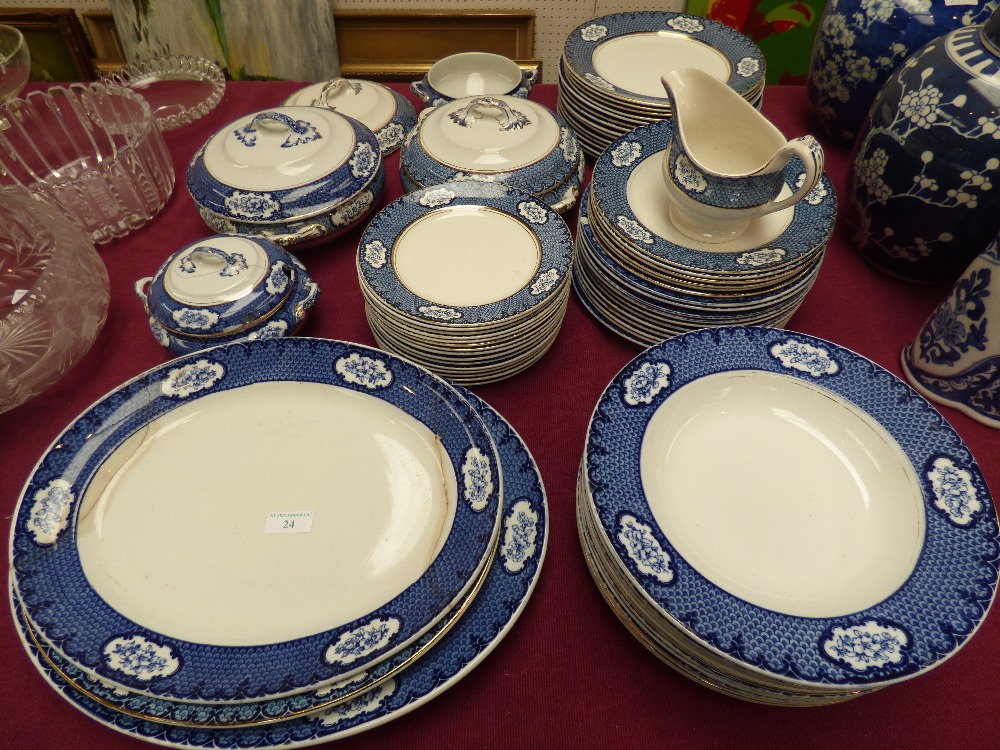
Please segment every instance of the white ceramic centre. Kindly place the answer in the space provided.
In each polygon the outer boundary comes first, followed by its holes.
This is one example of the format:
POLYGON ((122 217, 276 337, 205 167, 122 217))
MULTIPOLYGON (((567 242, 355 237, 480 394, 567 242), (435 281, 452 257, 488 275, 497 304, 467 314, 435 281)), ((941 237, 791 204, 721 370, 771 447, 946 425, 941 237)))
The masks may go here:
POLYGON ((621 89, 649 97, 666 98, 660 77, 668 71, 683 68, 698 68, 723 81, 728 81, 731 74, 730 63, 721 51, 687 35, 668 32, 651 32, 625 35, 600 44, 594 51, 592 58, 593 67, 602 78, 621 89))
POLYGON ((410 224, 399 236, 393 250, 393 266, 397 276, 404 286, 418 296, 438 304, 456 306, 475 306, 493 303, 511 296, 526 285, 534 276, 540 263, 541 249, 538 239, 525 225, 508 214, 481 206, 453 206, 428 213, 410 224))
MULTIPOLYGON (((390 91, 378 83, 347 78, 346 82, 332 88, 328 93, 326 106, 331 109, 360 121, 375 132, 389 123, 396 114, 397 104, 390 91), (355 88, 350 87, 347 82, 353 84, 355 88)), ((317 101, 321 95, 326 82, 320 82, 300 90, 286 100, 286 106, 322 106, 317 101)))
POLYGON ((205 167, 220 183, 244 190, 282 190, 311 184, 337 169, 353 152, 356 142, 355 132, 349 121, 335 112, 317 107, 276 107, 273 111, 286 115, 297 122, 308 123, 320 138, 297 138, 283 123, 263 119, 254 126, 256 137, 251 147, 233 132, 249 124, 253 116, 247 116, 222 129, 208 141, 204 154, 205 167))
POLYGON ((908 579, 923 546, 925 526, 920 488, 912 466, 896 441, 871 417, 829 391, 790 376, 756 371, 733 371, 704 377, 680 388, 655 412, 644 435, 640 463, 643 488, 655 519, 680 555, 710 581, 739 598, 771 610, 803 617, 831 617, 856 612, 883 600, 908 579))
POLYGON ((500 126, 506 122, 506 117, 500 108, 478 104, 472 111, 474 120, 468 128, 459 124, 450 117, 454 113, 464 112, 471 102, 466 99, 437 108, 426 117, 419 130, 420 143, 426 153, 437 161, 456 169, 486 173, 511 171, 525 167, 539 161, 550 154, 559 144, 560 134, 559 125, 549 110, 533 102, 513 97, 497 97, 514 111, 527 117, 529 122, 521 128, 504 130, 500 126))
POLYGON ((91 585, 112 607, 146 628, 186 641, 237 646, 274 643, 318 633, 348 622, 391 600, 422 575, 439 551, 450 530, 455 511, 456 477, 433 432, 405 412, 372 396, 322 384, 281 382, 256 384, 207 396, 175 409, 131 437, 109 457, 82 500, 77 536, 82 567, 91 585), (312 512, 311 529, 308 533, 264 533, 269 513, 312 512))
MULTIPOLYGON (((680 246, 707 252, 741 252, 764 246, 785 231, 794 216, 794 208, 790 207, 753 219, 742 234, 726 242, 710 243, 691 238, 677 229, 668 216, 668 210, 671 200, 663 174, 664 150, 650 155, 637 166, 630 176, 626 187, 628 203, 638 220, 654 234, 680 246)), ((792 194, 787 185, 780 192, 779 199, 792 194)))
POLYGON ((520 85, 522 77, 520 69, 514 61, 496 54, 476 52, 470 52, 451 55, 435 63, 428 72, 428 81, 434 90, 450 98, 457 98, 487 94, 497 95, 509 93, 520 85))
POLYGON ((270 262, 265 251, 255 242, 245 237, 220 235, 209 239, 174 258, 165 271, 163 280, 166 292, 175 300, 184 304, 196 306, 209 306, 237 300, 255 289, 264 278, 270 267, 270 262), (220 250, 230 256, 229 260, 222 255, 211 252, 208 248, 220 250))

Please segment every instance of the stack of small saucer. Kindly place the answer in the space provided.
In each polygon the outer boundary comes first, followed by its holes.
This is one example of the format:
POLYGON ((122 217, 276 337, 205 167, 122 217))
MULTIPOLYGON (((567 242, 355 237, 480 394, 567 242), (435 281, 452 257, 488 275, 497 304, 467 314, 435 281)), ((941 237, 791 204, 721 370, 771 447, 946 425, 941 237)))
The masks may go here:
POLYGON ((592 414, 578 483, 577 518, 583 552, 599 590, 621 622, 655 656, 698 683, 736 698, 775 705, 808 706, 839 702, 924 673, 952 656, 984 621, 996 591, 997 518, 985 481, 967 447, 931 406, 895 376, 861 356, 821 339, 771 328, 727 327, 705 329, 667 340, 638 356, 611 381, 592 414))
POLYGON ((559 91, 558 112, 573 128, 585 152, 596 158, 613 141, 636 127, 671 117, 672 111, 659 78, 669 70, 694 67, 702 69, 728 84, 748 101, 759 107, 764 88, 764 56, 750 39, 729 27, 706 18, 667 12, 629 12, 609 15, 588 21, 569 34, 559 66, 559 91))
POLYGON ((548 351, 560 330, 569 295, 573 244, 567 225, 550 206, 527 192, 499 183, 453 182, 414 191, 386 206, 370 223, 360 241, 357 261, 360 283, 372 332, 380 346, 422 364, 438 374, 465 385, 498 381, 528 368, 548 351))
MULTIPOLYGON (((825 176, 813 191, 792 207, 754 220, 743 234, 731 240, 713 244, 694 241, 675 228, 668 217, 669 197, 662 173, 663 157, 675 127, 670 119, 640 127, 614 142, 597 160, 590 188, 581 201, 573 284, 583 305, 604 325, 628 339, 645 346, 688 330, 717 325, 784 325, 796 310, 817 277, 836 214, 836 199, 830 182, 825 176)), ((787 190, 791 192, 800 170, 790 167, 787 190)))

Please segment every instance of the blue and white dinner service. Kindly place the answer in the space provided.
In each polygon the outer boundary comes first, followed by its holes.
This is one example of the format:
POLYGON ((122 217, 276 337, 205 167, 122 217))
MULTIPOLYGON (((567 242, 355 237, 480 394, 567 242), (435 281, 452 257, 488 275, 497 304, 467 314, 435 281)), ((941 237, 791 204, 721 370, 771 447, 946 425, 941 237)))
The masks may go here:
POLYGON ((664 341, 636 357, 608 385, 591 417, 578 484, 578 523, 585 556, 599 588, 620 620, 657 657, 703 685, 741 699, 778 705, 810 706, 842 701, 923 674, 954 654, 975 633, 991 606, 996 588, 997 517, 986 483, 966 445, 937 412, 912 389, 878 365, 832 343, 806 335, 765 327, 721 327, 690 332, 664 341))
POLYGON ((558 111, 574 129, 586 154, 596 158, 609 145, 627 132, 644 124, 668 118, 672 115, 671 105, 664 92, 659 78, 671 69, 698 68, 726 83, 750 103, 759 106, 764 86, 765 61, 760 49, 746 36, 719 22, 697 16, 667 12, 628 12, 603 16, 583 23, 568 35, 559 64, 559 94, 558 111))
POLYGON ((441 376, 466 385, 506 379, 532 365, 549 350, 561 327, 571 287, 573 241, 566 223, 547 203, 524 191, 498 182, 460 181, 416 190, 387 205, 368 225, 359 243, 357 267, 370 327, 381 346, 424 365, 441 376))
POLYGON ((364 219, 374 207, 384 187, 385 173, 380 144, 371 129, 354 119, 324 107, 296 106, 276 108, 250 114, 219 129, 193 157, 187 173, 187 187, 208 227, 221 234, 246 234, 262 237, 283 246, 332 238, 364 219))
POLYGON ((496 412, 471 394, 394 355, 352 344, 321 339, 285 338, 240 342, 195 352, 148 371, 110 393, 80 416, 43 456, 24 490, 11 531, 11 605, 25 646, 42 675, 75 707, 115 730, 176 747, 226 747, 253 739, 256 747, 312 744, 368 728, 400 715, 441 692, 490 652, 516 619, 535 583, 547 540, 547 510, 541 478, 522 441, 496 412), (152 520, 156 533, 133 533, 152 520))

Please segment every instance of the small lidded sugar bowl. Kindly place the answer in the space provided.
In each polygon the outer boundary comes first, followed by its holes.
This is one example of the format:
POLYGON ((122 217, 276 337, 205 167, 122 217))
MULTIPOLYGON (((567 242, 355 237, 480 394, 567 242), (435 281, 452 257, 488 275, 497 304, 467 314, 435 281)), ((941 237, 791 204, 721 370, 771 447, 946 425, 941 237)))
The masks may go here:
POLYGON ((417 126, 405 140, 400 157, 400 175, 403 188, 407 192, 451 181, 501 182, 530 193, 562 213, 575 206, 584 172, 584 156, 572 128, 559 116, 539 103, 508 96, 479 96, 458 99, 423 112, 417 126))
POLYGON ((300 261, 278 245, 262 238, 234 235, 221 235, 206 238, 185 246, 167 259, 154 276, 141 279, 135 285, 136 294, 145 307, 153 333, 161 345, 178 355, 241 339, 261 339, 293 335, 301 325, 319 295, 319 288, 300 261))
POLYGON ((379 143, 371 129, 355 119, 325 108, 290 106, 250 114, 224 127, 209 139, 192 160, 187 173, 187 185, 204 221, 217 233, 261 236, 285 247, 309 240, 329 239, 361 221, 374 206, 384 187, 384 166, 379 143))

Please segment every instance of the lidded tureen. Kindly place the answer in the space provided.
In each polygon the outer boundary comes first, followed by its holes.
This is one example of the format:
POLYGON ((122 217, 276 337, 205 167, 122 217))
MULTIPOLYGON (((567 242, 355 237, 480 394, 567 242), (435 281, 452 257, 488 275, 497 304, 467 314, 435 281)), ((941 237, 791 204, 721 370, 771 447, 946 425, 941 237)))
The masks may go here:
POLYGON ((220 235, 205 238, 182 248, 168 258, 154 276, 141 279, 135 285, 136 294, 146 309, 152 331, 161 344, 176 354, 182 354, 238 339, 260 339, 291 335, 299 328, 319 295, 319 287, 309 276, 301 262, 281 247, 263 238, 235 235, 220 235))
POLYGON ((384 170, 378 140, 368 127, 348 116, 323 108, 293 106, 256 112, 231 123, 212 136, 193 158, 187 173, 187 186, 206 224, 219 233, 259 235, 284 246, 308 240, 332 237, 361 220, 374 205, 384 186, 384 170))
POLYGON ((401 94, 376 82, 353 79, 337 78, 328 81, 312 84, 290 95, 285 101, 283 106, 306 106, 323 107, 353 118, 368 126, 374 132, 383 157, 400 147, 405 136, 416 123, 416 113, 413 104, 401 94))
POLYGON ((480 96, 461 99, 424 111, 417 125, 404 142, 400 162, 401 183, 407 191, 452 181, 502 182, 530 193, 562 213, 575 205, 584 170, 583 154, 572 130, 560 117, 538 103, 509 96, 480 96))

